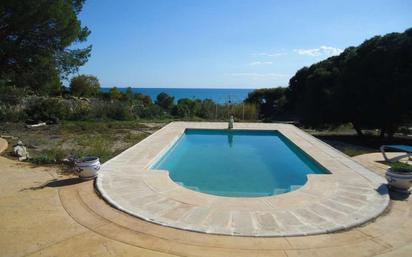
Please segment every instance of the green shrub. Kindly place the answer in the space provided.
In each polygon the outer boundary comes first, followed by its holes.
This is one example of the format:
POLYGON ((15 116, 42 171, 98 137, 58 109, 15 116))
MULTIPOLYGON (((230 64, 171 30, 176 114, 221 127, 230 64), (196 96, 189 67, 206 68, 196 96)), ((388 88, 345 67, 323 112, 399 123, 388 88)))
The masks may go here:
POLYGON ((126 103, 116 101, 107 106, 107 112, 106 114, 108 118, 116 120, 129 120, 133 118, 133 116, 130 109, 128 104, 126 103))
POLYGON ((61 161, 68 155, 62 149, 58 148, 53 148, 41 152, 39 155, 32 157, 29 161, 36 164, 54 164, 61 163, 61 161))
POLYGON ((132 111, 132 107, 126 102, 115 101, 111 102, 107 101, 100 101, 92 105, 92 107, 90 111, 90 118, 104 119, 122 120, 121 121, 127 120, 131 120, 135 118, 135 116, 132 111))
POLYGON ((157 97, 155 103, 155 104, 159 106, 163 109, 168 112, 171 111, 174 105, 174 97, 170 96, 167 94, 163 92, 161 92, 157 97))
POLYGON ((45 121, 58 118, 59 119, 64 119, 69 116, 70 111, 68 106, 64 104, 61 100, 54 98, 35 98, 30 101, 25 111, 29 118, 35 121, 45 121))
POLYGON ((122 98, 122 94, 118 89, 117 87, 114 87, 110 89, 109 92, 109 96, 111 100, 120 100, 122 98))
POLYGON ((89 96, 96 96, 98 93, 100 89, 100 84, 97 78, 97 77, 90 75, 81 75, 74 77, 71 79, 70 88, 73 95, 78 96, 88 97, 89 96))
POLYGON ((17 106, 8 105, 4 104, 5 105, 0 105, 0 121, 15 122, 22 121, 20 120, 25 120, 27 117, 26 113, 20 108, 17 106))
POLYGON ((101 162, 105 162, 113 156, 112 143, 115 141, 111 138, 103 135, 97 136, 90 136, 88 135, 83 137, 79 140, 79 144, 83 147, 82 148, 77 150, 74 154, 76 158, 78 158, 84 156, 94 156, 99 157, 101 162))
POLYGON ((407 173, 412 172, 412 165, 406 163, 400 162, 395 162, 390 165, 391 169, 392 170, 396 172, 403 172, 407 173))
POLYGON ((25 96, 29 93, 27 89, 23 88, 19 88, 12 85, 11 85, 3 80, 0 80, 0 103, 1 103, 9 105, 17 105, 21 103, 25 96))
POLYGON ((235 118, 243 120, 257 120, 258 118, 258 113, 257 108, 255 104, 250 104, 244 103, 246 104, 236 104, 231 107, 231 112, 235 117, 235 118))
POLYGON ((409 128, 409 126, 402 126, 404 127, 400 127, 398 130, 398 132, 405 136, 409 135, 410 133, 411 135, 411 132, 409 128))
POLYGON ((139 116, 140 118, 144 118, 148 119, 157 118, 167 117, 168 116, 161 107, 155 104, 153 104, 141 110, 141 112, 139 116))
POLYGON ((91 112, 92 106, 91 108, 90 104, 84 101, 75 101, 72 106, 70 111, 68 119, 73 120, 83 120, 89 118, 89 116, 91 112))

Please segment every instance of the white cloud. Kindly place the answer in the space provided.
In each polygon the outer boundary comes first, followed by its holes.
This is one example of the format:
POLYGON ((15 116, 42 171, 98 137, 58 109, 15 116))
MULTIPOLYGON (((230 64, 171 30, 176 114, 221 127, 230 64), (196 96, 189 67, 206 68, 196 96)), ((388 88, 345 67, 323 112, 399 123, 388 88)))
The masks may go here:
POLYGON ((270 61, 255 61, 248 64, 252 66, 261 65, 270 65, 274 63, 270 61))
POLYGON ((272 57, 277 57, 287 55, 287 53, 285 52, 281 52, 269 53, 265 52, 262 52, 254 54, 256 56, 272 57))
POLYGON ((308 49, 295 49, 294 51, 300 55, 311 56, 319 56, 324 55, 329 56, 338 55, 343 52, 343 50, 335 47, 322 45, 318 48, 308 49))
POLYGON ((242 72, 238 73, 228 73, 227 75, 238 77, 245 77, 256 80, 269 79, 280 79, 285 78, 289 76, 288 74, 270 73, 261 73, 245 72, 242 72))

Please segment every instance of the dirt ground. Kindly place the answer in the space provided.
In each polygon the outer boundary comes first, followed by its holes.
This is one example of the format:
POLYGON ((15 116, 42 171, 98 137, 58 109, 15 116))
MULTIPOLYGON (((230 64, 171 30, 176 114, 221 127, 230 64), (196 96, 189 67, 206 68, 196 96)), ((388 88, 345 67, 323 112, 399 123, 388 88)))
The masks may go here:
POLYGON ((45 164, 56 162, 69 156, 95 155, 100 156, 102 163, 135 144, 165 125, 164 123, 157 123, 121 122, 108 121, 102 122, 92 122, 88 121, 68 122, 65 121, 59 124, 50 125, 34 128, 27 128, 24 123, 0 123, 0 135, 9 142, 9 147, 3 155, 10 158, 13 158, 10 154, 14 145, 20 140, 26 145, 34 163, 45 164))

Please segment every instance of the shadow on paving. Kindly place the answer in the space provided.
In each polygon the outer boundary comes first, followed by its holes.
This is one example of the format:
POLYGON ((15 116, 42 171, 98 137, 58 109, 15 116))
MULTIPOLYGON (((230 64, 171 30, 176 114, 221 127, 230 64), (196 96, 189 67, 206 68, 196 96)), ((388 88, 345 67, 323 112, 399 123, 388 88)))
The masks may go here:
POLYGON ((42 189, 48 187, 55 188, 73 185, 88 181, 89 180, 86 180, 78 178, 67 178, 69 179, 64 179, 60 180, 54 179, 49 181, 42 185, 33 187, 25 188, 19 191, 33 190, 37 190, 42 189))
POLYGON ((391 200, 400 201, 406 200, 410 195, 410 192, 401 192, 390 189, 389 192, 390 198, 391 200))

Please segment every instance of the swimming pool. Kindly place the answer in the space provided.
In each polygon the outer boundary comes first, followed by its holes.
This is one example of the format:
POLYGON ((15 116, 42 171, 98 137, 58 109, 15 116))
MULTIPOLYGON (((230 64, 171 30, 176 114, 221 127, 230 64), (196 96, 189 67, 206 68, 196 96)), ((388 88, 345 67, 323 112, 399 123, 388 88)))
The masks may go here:
POLYGON ((234 197, 258 197, 275 195, 292 191, 297 189, 306 183, 308 174, 325 174, 329 172, 306 154, 278 131, 248 130, 222 130, 200 129, 186 129, 179 139, 164 155, 151 166, 152 169, 168 170, 170 178, 176 183, 192 190, 214 195, 234 197))
POLYGON ((103 164, 96 180, 96 188, 104 200, 117 209, 146 221, 174 228, 212 234, 250 236, 299 236, 333 232, 354 227, 375 218, 385 210, 390 200, 387 192, 385 179, 369 170, 337 150, 290 124, 266 123, 235 123, 235 129, 228 134, 226 122, 172 122, 110 160, 103 164), (194 185, 181 180, 184 186, 178 185, 177 178, 171 173, 153 170, 169 163, 167 157, 179 163, 171 156, 175 150, 183 156, 200 152, 196 165, 192 164, 196 173, 207 176, 205 182, 200 175, 194 185), (210 168, 225 160, 238 170, 249 168, 235 174, 234 178, 224 174, 229 171, 217 172, 210 168), (260 175, 261 169, 267 162, 282 163, 283 171, 270 172, 260 175), (196 147, 190 146, 184 151, 180 147, 187 139, 197 140, 204 145, 196 147), (243 191, 238 188, 230 192, 227 187, 238 184, 250 187, 243 191), (295 191, 287 193, 274 192, 277 186, 295 191), (266 184, 260 183, 273 180, 271 189, 261 190, 266 184), (226 181, 218 176, 234 179, 242 177, 245 181, 226 181), (298 160, 302 169, 292 170, 289 164, 295 165, 298 160), (289 188, 281 183, 298 177, 304 179, 289 182, 289 188), (230 152, 241 148, 250 149, 247 153, 230 152), (305 184, 298 190, 292 186, 297 183, 305 184), (263 178, 259 181, 253 181, 257 177, 263 178), (318 175, 310 175, 316 172, 323 173, 318 175), (212 188, 215 184, 222 188, 212 188), (251 142, 258 145, 248 146, 251 142), (206 182, 206 189, 201 185, 206 182), (290 172, 294 175, 284 176, 290 172), (245 138, 252 136, 253 140, 245 138), (213 158, 207 154, 214 154, 213 158), (192 186, 192 190, 185 188, 192 186), (213 149, 202 149, 208 147, 213 149))

